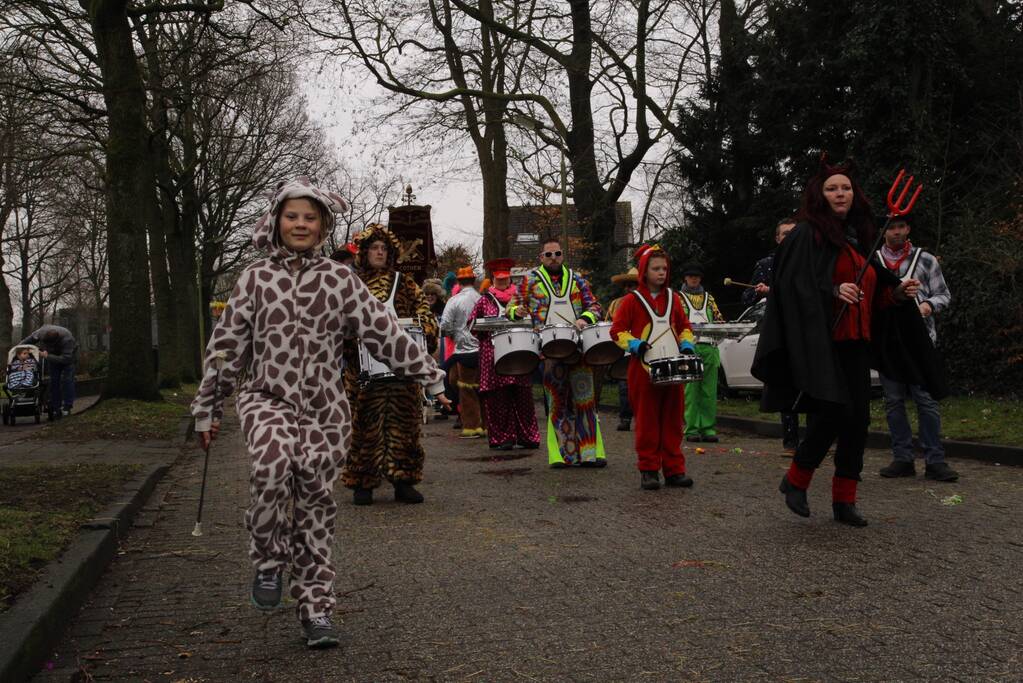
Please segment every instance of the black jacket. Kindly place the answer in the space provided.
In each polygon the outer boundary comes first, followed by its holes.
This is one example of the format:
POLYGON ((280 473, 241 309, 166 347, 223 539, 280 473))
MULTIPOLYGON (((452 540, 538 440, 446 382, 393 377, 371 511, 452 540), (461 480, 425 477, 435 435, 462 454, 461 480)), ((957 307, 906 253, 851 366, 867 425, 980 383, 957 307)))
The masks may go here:
MULTIPOLYGON (((797 411, 814 411, 824 402, 846 405, 850 401, 843 377, 835 361, 831 331, 833 323, 833 287, 832 276, 839 249, 827 241, 816 242, 812 226, 800 222, 779 246, 775 254, 772 284, 751 373, 765 384, 761 408, 766 411, 792 410, 799 396, 797 411)), ((948 394, 940 362, 915 303, 911 301, 883 309, 875 305, 872 314, 872 365, 891 379, 923 385, 937 400, 948 394)), ((870 263, 878 277, 877 298, 886 289, 897 285, 899 280, 873 259, 870 263)))

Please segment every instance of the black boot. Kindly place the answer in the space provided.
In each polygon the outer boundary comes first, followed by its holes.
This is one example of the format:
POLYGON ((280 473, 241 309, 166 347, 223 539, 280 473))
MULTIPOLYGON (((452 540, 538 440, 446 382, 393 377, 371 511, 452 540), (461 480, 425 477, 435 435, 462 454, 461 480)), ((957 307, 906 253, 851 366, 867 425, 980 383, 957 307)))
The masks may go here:
POLYGON ((866 527, 868 524, 867 520, 859 513, 854 503, 845 503, 833 502, 833 509, 835 521, 857 527, 866 527))
POLYGON ((900 460, 893 460, 890 464, 882 468, 879 472, 880 476, 884 478, 915 477, 916 473, 914 463, 900 460))
POLYGON ((369 488, 356 487, 353 492, 353 504, 361 506, 370 505, 373 503, 373 489, 369 488))
POLYGON ((631 427, 631 419, 627 418, 620 418, 619 422, 617 426, 617 431, 630 431, 631 427))
POLYGON ((946 462, 939 462, 932 464, 926 465, 925 472, 925 478, 938 481, 947 482, 954 482, 958 480, 959 474, 950 468, 946 462))
POLYGON ((659 472, 655 471, 641 471, 641 488, 645 490, 656 490, 660 488, 659 472))
POLYGON ((394 482, 395 494, 395 500, 401 502, 412 504, 418 504, 424 502, 424 497, 414 486, 411 482, 403 481, 394 482))
POLYGON ((789 481, 786 474, 783 478, 779 486, 779 491, 785 495, 785 502, 789 509, 799 516, 806 517, 810 517, 810 511, 807 500, 806 491, 795 486, 789 481))
POLYGON ((682 472, 681 474, 670 475, 665 477, 665 486, 672 487, 683 487, 687 488, 692 487, 694 483, 692 479, 682 472))

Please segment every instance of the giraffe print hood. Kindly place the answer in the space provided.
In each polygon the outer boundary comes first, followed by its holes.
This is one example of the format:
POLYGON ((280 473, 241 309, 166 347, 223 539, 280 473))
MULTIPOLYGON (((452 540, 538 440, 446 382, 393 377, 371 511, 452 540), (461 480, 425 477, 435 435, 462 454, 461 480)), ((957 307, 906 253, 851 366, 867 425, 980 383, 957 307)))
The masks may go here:
POLYGON ((282 205, 287 199, 306 198, 316 202, 324 208, 324 223, 320 241, 312 251, 317 254, 321 251, 332 231, 335 223, 335 214, 347 210, 347 205, 341 196, 333 192, 315 186, 308 177, 300 176, 290 180, 281 181, 271 193, 269 209, 258 220, 253 230, 252 241, 256 248, 273 256, 288 257, 296 255, 293 251, 284 246, 280 239, 278 227, 278 220, 282 205))

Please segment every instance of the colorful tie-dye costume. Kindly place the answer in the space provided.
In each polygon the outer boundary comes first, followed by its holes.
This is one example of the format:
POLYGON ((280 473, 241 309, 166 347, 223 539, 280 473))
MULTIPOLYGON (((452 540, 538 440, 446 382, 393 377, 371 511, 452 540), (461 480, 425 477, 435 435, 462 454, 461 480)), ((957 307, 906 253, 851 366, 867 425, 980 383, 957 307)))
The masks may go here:
MULTIPOLYGON (((543 366, 543 382, 548 406, 547 437, 548 458, 551 465, 592 465, 606 458, 597 415, 592 368, 581 360, 572 364, 546 359, 543 366)), ((518 309, 524 308, 536 326, 544 325, 551 297, 541 275, 535 270, 530 272, 520 285, 519 292, 508 308, 509 317, 516 317, 518 309)), ((558 292, 565 293, 565 282, 570 279, 568 294, 576 316, 594 323, 601 319, 601 308, 588 283, 583 277, 562 267, 561 274, 551 282, 558 292)))
MULTIPOLYGON (((479 391, 484 404, 489 445, 493 447, 509 444, 537 447, 540 440, 534 405, 530 376, 508 376, 496 374, 493 345, 490 332, 473 332, 479 340, 479 391)), ((484 293, 477 302, 471 314, 471 319, 501 315, 501 308, 490 293, 484 293)))

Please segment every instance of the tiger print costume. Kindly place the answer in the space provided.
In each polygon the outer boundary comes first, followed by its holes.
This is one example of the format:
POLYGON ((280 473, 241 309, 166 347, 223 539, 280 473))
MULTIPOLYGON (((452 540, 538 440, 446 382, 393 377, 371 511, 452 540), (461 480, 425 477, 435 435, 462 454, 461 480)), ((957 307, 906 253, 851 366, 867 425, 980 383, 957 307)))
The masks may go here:
MULTIPOLYGON (((349 340, 345 346, 345 363, 344 381, 346 392, 351 398, 354 428, 352 446, 341 477, 345 486, 352 489, 373 489, 379 486, 383 477, 392 483, 401 481, 415 484, 421 481, 425 454, 421 445, 422 393, 420 385, 399 381, 372 382, 360 387, 358 380, 360 369, 357 340, 349 340)), ((389 297, 396 276, 401 279, 393 301, 398 318, 412 318, 418 320, 426 337, 428 350, 432 353, 438 345, 438 324, 422 291, 408 274, 397 272, 394 268, 399 249, 399 241, 391 232, 381 225, 372 225, 357 237, 360 247, 357 263, 356 274, 376 298, 385 303, 389 297), (384 270, 371 270, 365 252, 371 243, 381 240, 388 244, 388 261, 384 270)))

